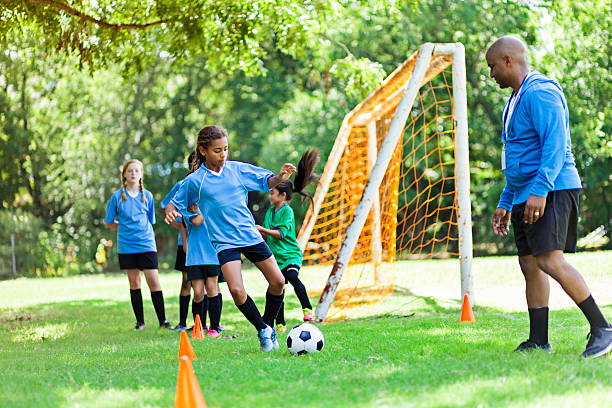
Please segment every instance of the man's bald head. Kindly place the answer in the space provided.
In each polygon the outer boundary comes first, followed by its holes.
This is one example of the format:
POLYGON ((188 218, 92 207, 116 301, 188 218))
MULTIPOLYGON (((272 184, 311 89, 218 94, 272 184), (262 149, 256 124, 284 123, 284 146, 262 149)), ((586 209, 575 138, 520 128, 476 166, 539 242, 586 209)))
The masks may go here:
POLYGON ((503 36, 494 42, 487 51, 487 58, 490 56, 494 58, 498 58, 508 56, 512 58, 517 63, 526 64, 526 47, 522 41, 512 36, 503 36))
POLYGON ((503 36, 494 42, 489 48, 486 53, 486 57, 487 63, 491 71, 490 76, 495 79, 501 88, 511 87, 516 90, 519 88, 523 80, 529 72, 529 68, 526 59, 526 47, 523 42, 516 38, 511 36, 503 36))

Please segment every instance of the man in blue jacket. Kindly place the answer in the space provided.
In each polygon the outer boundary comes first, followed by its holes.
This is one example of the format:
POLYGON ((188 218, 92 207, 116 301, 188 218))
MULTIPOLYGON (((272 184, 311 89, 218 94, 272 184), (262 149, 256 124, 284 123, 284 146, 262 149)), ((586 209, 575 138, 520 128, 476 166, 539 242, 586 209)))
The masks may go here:
POLYGON ((506 236, 511 221, 514 231, 520 266, 526 281, 526 295, 530 321, 530 338, 519 345, 516 351, 541 350, 552 351, 548 338, 549 275, 556 280, 583 312, 591 326, 586 349, 581 355, 585 358, 594 358, 612 351, 612 329, 595 302, 581 274, 564 259, 563 252, 575 252, 576 247, 580 181, 571 149, 568 108, 562 89, 557 82, 536 71, 531 71, 526 61, 526 47, 519 39, 505 35, 493 43, 485 54, 491 75, 502 89, 513 88, 512 93, 503 110, 502 149, 501 165, 506 177, 506 184, 491 221, 495 235, 506 236))

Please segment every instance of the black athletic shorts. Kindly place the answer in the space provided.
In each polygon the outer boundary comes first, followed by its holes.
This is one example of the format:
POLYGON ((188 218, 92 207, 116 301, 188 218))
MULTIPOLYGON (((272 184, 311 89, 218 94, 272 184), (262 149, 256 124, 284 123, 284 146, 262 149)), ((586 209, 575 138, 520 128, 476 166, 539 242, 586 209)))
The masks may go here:
POLYGON ((271 251, 265 242, 260 243, 255 245, 237 248, 226 249, 218 253, 218 257, 220 265, 224 265, 224 264, 232 261, 241 260, 241 254, 243 254, 247 259, 253 263, 264 261, 273 255, 271 251))
POLYGON ((542 217, 532 224, 524 223, 524 215, 525 203, 514 205, 511 216, 511 223, 513 227, 516 244, 519 256, 533 255, 535 256, 555 250, 561 250, 574 253, 576 249, 579 202, 579 189, 570 189, 549 192, 546 201, 545 211, 542 217))
POLYGON ((295 271, 296 274, 298 274, 300 269, 300 266, 296 264, 289 264, 284 268, 280 270, 285 278, 285 284, 289 283, 288 282, 287 273, 290 269, 291 270, 295 271))
POLYGON ((119 265, 121 270, 132 269, 137 269, 141 270, 148 269, 158 269, 158 261, 157 252, 145 252, 141 253, 118 254, 119 261, 119 265))
POLYGON ((182 245, 178 245, 177 247, 176 258, 174 269, 179 271, 186 272, 185 268, 186 254, 182 245))
POLYGON ((188 280, 193 281, 191 280, 204 279, 214 277, 219 275, 221 271, 219 265, 193 265, 189 266, 185 267, 188 277, 188 280))

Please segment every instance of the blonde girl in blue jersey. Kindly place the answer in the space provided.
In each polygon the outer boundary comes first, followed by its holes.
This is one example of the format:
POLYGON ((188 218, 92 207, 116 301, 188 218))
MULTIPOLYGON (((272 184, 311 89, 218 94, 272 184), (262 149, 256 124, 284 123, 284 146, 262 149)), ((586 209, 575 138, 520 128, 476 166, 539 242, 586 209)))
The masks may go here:
POLYGON ((206 126, 198 133, 193 171, 183 182, 179 190, 166 209, 165 223, 171 223, 192 204, 197 204, 197 212, 186 215, 195 226, 205 222, 231 294, 237 307, 256 329, 262 350, 268 352, 278 348, 278 342, 273 328, 274 320, 283 301, 284 279, 273 255, 255 226, 255 221, 247 205, 248 191, 266 191, 284 181, 296 170, 295 166, 287 163, 283 165, 278 175, 259 167, 236 161, 227 161, 228 147, 227 131, 217 126, 206 126), (244 288, 241 271, 241 253, 259 268, 269 284, 266 294, 265 312, 262 316, 253 301, 244 288))
POLYGON ((120 269, 126 270, 129 282, 131 303, 136 319, 135 330, 143 330, 145 326, 141 288, 140 270, 142 270, 144 274, 151 293, 152 302, 161 328, 173 328, 166 320, 163 293, 158 277, 158 265, 156 244, 152 225, 155 223, 154 202, 152 194, 144 189, 142 180, 143 172, 143 164, 138 160, 132 159, 125 163, 122 170, 122 187, 113 193, 107 207, 104 222, 110 229, 117 231, 118 253, 120 269))
MULTIPOLYGON (((305 152, 300 160, 294 183, 288 180, 280 183, 269 191, 269 198, 271 205, 265 215, 263 226, 256 225, 258 229, 266 239, 267 243, 274 255, 287 283, 291 283, 301 305, 304 321, 313 321, 312 307, 305 287, 298 276, 302 263, 302 252, 297 241, 295 227, 295 219, 293 211, 289 203, 293 197, 293 193, 296 192, 304 197, 311 198, 303 189, 318 178, 312 173, 319 157, 317 149, 305 152)), ((284 302, 276 316, 276 332, 286 332, 286 325, 284 315, 284 302)))

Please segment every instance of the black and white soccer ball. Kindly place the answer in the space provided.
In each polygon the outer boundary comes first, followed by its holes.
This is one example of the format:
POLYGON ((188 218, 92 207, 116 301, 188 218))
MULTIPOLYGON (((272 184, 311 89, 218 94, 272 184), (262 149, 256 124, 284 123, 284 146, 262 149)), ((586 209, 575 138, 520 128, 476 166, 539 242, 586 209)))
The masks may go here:
POLYGON ((310 323, 303 323, 296 326, 290 330, 287 336, 287 346, 290 353, 300 355, 308 353, 312 353, 321 351, 324 345, 324 338, 322 332, 314 325, 310 323))

